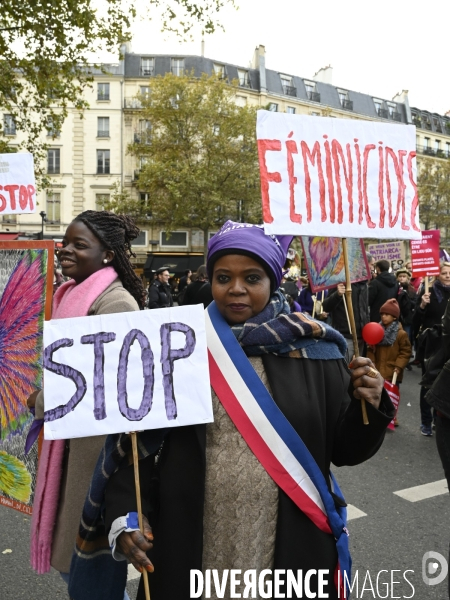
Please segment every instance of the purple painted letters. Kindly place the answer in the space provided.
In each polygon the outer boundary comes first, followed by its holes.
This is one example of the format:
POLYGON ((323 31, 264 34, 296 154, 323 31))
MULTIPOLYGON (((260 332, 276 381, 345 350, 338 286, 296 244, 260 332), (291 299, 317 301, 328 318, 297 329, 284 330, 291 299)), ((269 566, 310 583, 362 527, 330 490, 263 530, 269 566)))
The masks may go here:
POLYGON ((94 344, 94 416, 96 420, 101 420, 107 417, 106 416, 104 382, 104 351, 103 344, 116 340, 116 334, 111 332, 99 332, 95 334, 82 336, 80 342, 83 344, 94 344))

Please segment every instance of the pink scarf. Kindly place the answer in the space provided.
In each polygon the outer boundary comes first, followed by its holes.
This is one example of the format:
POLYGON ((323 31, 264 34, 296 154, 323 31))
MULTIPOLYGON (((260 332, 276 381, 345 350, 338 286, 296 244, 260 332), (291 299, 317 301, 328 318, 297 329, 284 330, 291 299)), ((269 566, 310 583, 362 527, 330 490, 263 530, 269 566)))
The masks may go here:
MULTIPOLYGON (((42 446, 38 468, 37 481, 33 506, 31 530, 31 564, 34 570, 42 574, 50 571, 53 531, 56 520, 59 501, 65 440, 49 441, 44 440, 42 446)), ((79 284, 72 280, 65 283, 56 291, 53 300, 52 318, 57 319, 74 317, 87 316, 90 308, 96 299, 117 279, 118 275, 113 267, 104 267, 79 284)))

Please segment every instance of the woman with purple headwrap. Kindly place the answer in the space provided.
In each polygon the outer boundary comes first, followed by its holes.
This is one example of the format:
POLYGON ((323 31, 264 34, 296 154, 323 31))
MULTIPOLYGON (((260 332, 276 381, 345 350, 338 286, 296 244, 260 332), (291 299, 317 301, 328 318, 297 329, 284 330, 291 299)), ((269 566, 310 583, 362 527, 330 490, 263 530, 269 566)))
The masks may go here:
MULTIPOLYGON (((171 428, 157 452, 140 461, 145 513, 149 520, 144 533, 123 531, 112 541, 116 549, 139 569, 148 569, 152 600, 183 600, 197 596, 202 571, 205 575, 205 597, 237 597, 230 591, 234 585, 226 569, 240 569, 236 591, 241 594, 248 583, 247 597, 281 597, 293 588, 285 574, 311 574, 300 583, 311 593, 328 593, 330 598, 339 598, 335 582, 337 566, 349 574, 349 558, 343 499, 329 473, 330 464, 353 465, 368 459, 379 449, 394 409, 383 389, 383 380, 368 358, 357 358, 348 368, 344 359, 346 342, 337 331, 303 313, 291 313, 282 293, 278 290, 290 238, 265 235, 262 227, 228 221, 210 241, 207 265, 214 301, 206 311, 214 416, 213 424, 171 428), (360 398, 366 399, 370 425, 363 425, 360 398), (216 595, 217 586, 227 580, 225 595, 216 595), (271 578, 276 569, 284 571, 284 581, 271 578), (233 384, 240 376, 246 385, 233 384), (310 505, 317 492, 317 503, 310 505)), ((106 522, 114 531, 119 518, 136 509, 132 466, 112 475, 106 491, 106 522)), ((304 597, 297 586, 289 597, 304 597)), ((146 598, 142 584, 137 599, 146 598)))

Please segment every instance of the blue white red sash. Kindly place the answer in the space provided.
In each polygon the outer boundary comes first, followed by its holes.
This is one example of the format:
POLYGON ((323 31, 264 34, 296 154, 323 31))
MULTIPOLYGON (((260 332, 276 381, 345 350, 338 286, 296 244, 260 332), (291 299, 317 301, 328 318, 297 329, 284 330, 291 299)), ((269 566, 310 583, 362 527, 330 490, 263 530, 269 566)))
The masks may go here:
MULTIPOLYGON (((349 551, 345 507, 337 507, 329 490, 325 477, 302 440, 278 407, 253 368, 233 333, 213 302, 205 312, 211 384, 221 403, 254 454, 275 482, 316 525, 321 530, 335 536, 339 562, 340 597, 348 599, 348 590, 343 590, 345 570, 347 582, 351 582, 351 559, 349 551)), ((331 473, 334 494, 342 495, 331 473)), ((338 579, 335 573, 336 586, 338 579)))

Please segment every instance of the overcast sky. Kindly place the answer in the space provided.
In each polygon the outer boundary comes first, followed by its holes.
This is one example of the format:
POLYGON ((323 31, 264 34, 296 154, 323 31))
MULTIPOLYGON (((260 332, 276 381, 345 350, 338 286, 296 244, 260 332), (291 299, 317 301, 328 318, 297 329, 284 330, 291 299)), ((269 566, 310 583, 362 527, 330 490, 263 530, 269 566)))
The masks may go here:
MULTIPOLYGON (((398 92, 409 90, 410 106, 443 114, 450 110, 450 79, 448 75, 448 29, 450 21, 450 2, 446 0, 429 0, 424 3, 399 0, 382 3, 359 0, 235 0, 240 9, 225 8, 220 17, 226 30, 205 37, 205 57, 248 67, 255 47, 261 43, 266 46, 266 67, 288 74, 311 78, 317 70, 326 65, 333 66, 333 84, 345 88, 389 100, 398 92)), ((133 28, 132 50, 137 53, 162 54, 201 54, 201 30, 192 43, 180 43, 175 36, 161 35, 159 21, 157 17, 152 22, 137 22, 133 28)))

